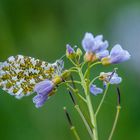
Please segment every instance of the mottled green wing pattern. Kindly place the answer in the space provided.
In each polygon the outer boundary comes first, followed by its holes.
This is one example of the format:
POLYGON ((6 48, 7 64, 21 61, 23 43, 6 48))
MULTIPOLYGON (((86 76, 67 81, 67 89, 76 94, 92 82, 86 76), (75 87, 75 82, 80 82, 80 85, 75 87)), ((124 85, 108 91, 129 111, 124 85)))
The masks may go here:
POLYGON ((16 55, 18 56, 12 56, 7 59, 8 60, 0 64, 0 87, 5 91, 12 95, 13 95, 17 98, 21 98, 21 97, 29 95, 34 92, 33 91, 33 90, 36 84, 46 79, 52 79, 54 76, 59 75, 61 74, 63 67, 63 61, 61 60, 57 60, 55 63, 51 64, 41 60, 26 56, 20 55, 16 55))

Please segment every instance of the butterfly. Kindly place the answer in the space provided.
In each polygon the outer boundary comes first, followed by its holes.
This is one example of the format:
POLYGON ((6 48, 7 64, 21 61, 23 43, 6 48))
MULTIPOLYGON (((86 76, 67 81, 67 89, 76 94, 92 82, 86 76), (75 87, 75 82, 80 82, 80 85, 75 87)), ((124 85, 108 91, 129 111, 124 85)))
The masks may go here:
POLYGON ((62 59, 57 60, 53 63, 52 64, 45 61, 42 61, 38 59, 34 59, 36 58, 20 55, 16 55, 18 56, 12 56, 8 58, 5 62, 1 62, 0 65, 0 87, 5 91, 11 95, 15 96, 18 99, 22 98, 22 97, 30 95, 34 92, 34 88, 36 84, 46 79, 50 79, 50 80, 57 75, 61 75, 62 72, 64 67, 64 64, 62 59))

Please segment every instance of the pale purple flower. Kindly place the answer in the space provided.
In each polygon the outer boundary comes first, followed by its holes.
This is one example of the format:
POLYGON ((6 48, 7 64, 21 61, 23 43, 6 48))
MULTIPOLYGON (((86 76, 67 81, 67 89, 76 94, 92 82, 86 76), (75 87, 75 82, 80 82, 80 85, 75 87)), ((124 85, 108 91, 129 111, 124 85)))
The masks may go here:
POLYGON ((39 94, 37 94, 33 99, 33 103, 35 103, 36 108, 38 108, 42 107, 47 100, 48 99, 48 95, 43 96, 39 94))
POLYGON ((87 52, 91 52, 97 54, 95 53, 99 53, 107 49, 108 47, 108 41, 103 41, 103 36, 101 35, 99 35, 95 37, 90 33, 85 33, 85 35, 82 41, 82 45, 84 50, 87 52))
POLYGON ((93 52, 94 50, 95 43, 94 36, 90 33, 86 33, 83 40, 82 39, 82 43, 83 49, 87 52, 93 52))
POLYGON ((130 59, 130 55, 128 51, 124 50, 123 49, 118 43, 117 45, 115 45, 112 49, 110 53, 109 59, 110 63, 114 63, 114 64, 126 61, 129 59, 130 59))
POLYGON ((118 74, 116 72, 112 73, 114 72, 110 72, 106 73, 102 72, 101 71, 100 76, 103 77, 104 85, 105 86, 108 84, 106 83, 115 84, 120 84, 122 82, 122 78, 118 76, 118 74))
POLYGON ((52 81, 48 80, 45 80, 39 83, 35 86, 34 90, 37 94, 33 99, 33 104, 34 102, 37 108, 38 108, 44 105, 45 102, 48 98, 49 93, 52 92, 53 88, 54 90, 54 83, 52 81))
POLYGON ((73 48, 68 44, 66 46, 67 52, 69 55, 74 53, 75 52, 73 48))
POLYGON ((90 91, 92 94, 96 96, 97 95, 102 93, 103 91, 104 90, 95 86, 97 85, 92 84, 90 87, 90 91))
POLYGON ((96 57, 99 59, 101 59, 108 56, 109 55, 109 51, 108 50, 104 50, 100 52, 98 52, 96 53, 96 57))

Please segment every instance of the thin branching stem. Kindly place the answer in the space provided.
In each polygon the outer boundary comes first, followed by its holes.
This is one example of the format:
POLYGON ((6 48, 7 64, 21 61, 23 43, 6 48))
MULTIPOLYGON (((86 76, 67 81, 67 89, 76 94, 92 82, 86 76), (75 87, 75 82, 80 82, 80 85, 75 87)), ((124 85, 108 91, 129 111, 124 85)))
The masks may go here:
POLYGON ((71 83, 80 84, 81 86, 81 82, 79 81, 74 81, 76 80, 72 81, 65 81, 65 83, 71 83))
POLYGON ((91 138, 93 137, 93 135, 91 129, 89 125, 82 112, 78 105, 75 105, 75 108, 79 114, 84 123, 87 130, 91 138))
POLYGON ((81 95, 79 94, 77 90, 74 89, 71 85, 67 84, 68 87, 71 91, 72 89, 72 92, 76 94, 80 99, 86 103, 87 103, 86 99, 81 95))
POLYGON ((117 124, 120 112, 121 106, 119 105, 118 104, 117 109, 115 118, 111 132, 109 136, 108 140, 112 140, 113 135, 117 124))
POLYGON ((78 72, 77 70, 69 70, 69 72, 79 73, 78 72))
POLYGON ((77 67, 76 63, 71 59, 69 59, 72 64, 76 67, 77 67))
POLYGON ((89 70, 94 66, 98 64, 102 64, 101 63, 99 60, 98 62, 96 62, 90 65, 87 69, 84 75, 84 77, 86 77, 88 73, 89 70))
POLYGON ((74 126, 73 125, 70 129, 73 133, 76 139, 76 140, 80 140, 80 138, 74 126))
POLYGON ((73 133, 76 139, 76 140, 80 140, 80 138, 77 132, 75 127, 72 122, 71 118, 66 108, 67 107, 63 107, 67 120, 70 126, 70 129, 73 133))
POLYGON ((102 98, 99 104, 95 113, 96 118, 97 116, 97 115, 99 112, 103 103, 107 93, 109 87, 109 83, 108 83, 105 90, 102 98))
POLYGON ((100 76, 95 77, 90 83, 89 85, 90 87, 92 83, 93 84, 97 79, 99 79, 100 76))

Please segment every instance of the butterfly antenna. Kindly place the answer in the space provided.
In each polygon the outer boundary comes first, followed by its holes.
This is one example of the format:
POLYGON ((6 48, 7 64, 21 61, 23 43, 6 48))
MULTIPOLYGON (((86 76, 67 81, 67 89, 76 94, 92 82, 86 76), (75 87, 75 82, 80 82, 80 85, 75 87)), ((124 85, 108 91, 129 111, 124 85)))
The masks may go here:
POLYGON ((64 56, 61 56, 59 60, 62 60, 65 56, 66 58, 66 54, 62 55, 64 56))

